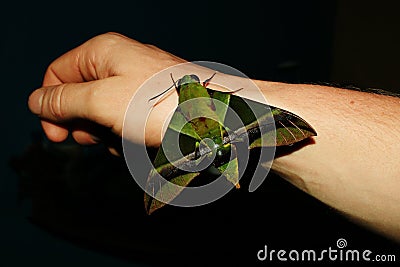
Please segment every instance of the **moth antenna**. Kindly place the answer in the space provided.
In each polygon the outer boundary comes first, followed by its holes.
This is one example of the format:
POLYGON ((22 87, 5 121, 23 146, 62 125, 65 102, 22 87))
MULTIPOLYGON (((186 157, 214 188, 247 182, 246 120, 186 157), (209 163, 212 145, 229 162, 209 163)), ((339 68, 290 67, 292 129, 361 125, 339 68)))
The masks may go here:
POLYGON ((214 73, 211 77, 207 79, 203 82, 203 86, 206 87, 210 84, 210 82, 216 74, 218 72, 214 72, 214 73))
POLYGON ((163 95, 169 91, 172 87, 175 87, 176 91, 178 89, 175 81, 173 78, 172 73, 170 73, 171 78, 173 82, 173 85, 172 85, 162 92, 158 94, 155 96, 151 97, 148 101, 149 102, 163 95))
POLYGON ((224 93, 232 95, 230 94, 234 94, 244 89, 243 87, 238 89, 237 89, 233 91, 227 91, 225 92, 224 90, 224 93))
POLYGON ((173 84, 176 90, 178 90, 176 83, 173 77, 172 73, 170 73, 170 76, 173 82, 173 84))
POLYGON ((244 89, 243 86, 242 88, 236 89, 237 90, 226 92, 229 94, 233 94, 238 92, 244 89))

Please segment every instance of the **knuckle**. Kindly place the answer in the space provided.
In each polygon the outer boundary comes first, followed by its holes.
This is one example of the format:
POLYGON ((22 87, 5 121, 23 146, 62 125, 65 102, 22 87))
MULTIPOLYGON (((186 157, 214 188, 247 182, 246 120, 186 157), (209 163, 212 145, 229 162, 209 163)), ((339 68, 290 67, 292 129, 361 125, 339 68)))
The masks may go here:
POLYGON ((64 111, 65 105, 65 100, 63 94, 65 89, 65 85, 61 84, 53 88, 53 90, 50 90, 50 93, 48 103, 48 108, 50 115, 54 118, 58 120, 62 120, 65 116, 65 109, 64 111))
POLYGON ((105 33, 99 36, 103 36, 109 38, 114 38, 118 39, 125 38, 125 36, 119 33, 110 31, 110 32, 105 33))
POLYGON ((90 41, 94 43, 97 46, 104 48, 112 47, 117 44, 123 39, 126 39, 126 37, 118 33, 113 32, 109 32, 97 36, 91 39, 90 41))
POLYGON ((152 49, 161 51, 161 49, 156 46, 152 44, 145 44, 147 47, 152 49))
POLYGON ((106 33, 94 37, 85 43, 86 48, 89 50, 92 55, 100 54, 101 55, 105 55, 112 54, 114 50, 118 52, 121 41, 125 38, 124 37, 116 33, 106 33))

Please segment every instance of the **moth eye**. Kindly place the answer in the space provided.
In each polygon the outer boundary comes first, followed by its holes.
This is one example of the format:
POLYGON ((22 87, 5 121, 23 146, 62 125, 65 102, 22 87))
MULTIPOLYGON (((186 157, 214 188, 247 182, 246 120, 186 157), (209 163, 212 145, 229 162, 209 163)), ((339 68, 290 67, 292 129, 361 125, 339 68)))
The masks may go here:
POLYGON ((176 83, 179 88, 182 84, 182 79, 178 79, 176 83))
POLYGON ((198 76, 193 74, 190 75, 191 79, 192 79, 197 82, 200 83, 200 80, 198 76))

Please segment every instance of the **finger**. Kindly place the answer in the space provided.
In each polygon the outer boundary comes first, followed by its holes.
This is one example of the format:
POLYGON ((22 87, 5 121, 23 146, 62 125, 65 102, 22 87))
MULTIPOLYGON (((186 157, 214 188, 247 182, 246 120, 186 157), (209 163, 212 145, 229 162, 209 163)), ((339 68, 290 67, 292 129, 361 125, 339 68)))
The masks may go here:
POLYGON ((91 145, 99 143, 100 141, 99 139, 95 137, 91 134, 85 131, 81 130, 75 130, 71 132, 73 137, 76 142, 82 145, 91 145))
POLYGON ((99 143, 102 139, 105 139, 105 135, 109 134, 109 129, 108 129, 97 124, 92 122, 78 119, 73 122, 70 128, 71 133, 72 131, 72 136, 75 140, 77 142, 80 144, 85 145, 91 145, 99 143))
POLYGON ((85 64, 85 61, 80 59, 84 58, 88 61, 91 61, 90 57, 85 50, 85 45, 81 45, 67 52, 52 62, 47 69, 43 81, 43 85, 44 87, 56 85, 64 83, 78 83, 93 80, 96 78, 91 74, 96 73, 96 71, 93 64, 85 64))
POLYGON ((112 147, 108 147, 109 152, 113 155, 116 156, 120 156, 121 154, 120 153, 116 148, 112 147))
POLYGON ((102 79, 112 76, 118 75, 117 67, 119 64, 124 65, 124 61, 128 67, 132 62, 125 60, 130 58, 128 55, 119 53, 119 51, 124 51, 128 44, 131 49, 132 42, 137 43, 137 42, 122 35, 115 33, 108 33, 99 35, 87 41, 81 45, 67 52, 52 62, 47 69, 43 81, 43 87, 66 83, 77 83, 102 79), (114 58, 118 58, 118 65, 115 65, 114 58), (112 50, 118 53, 110 52, 112 50), (109 67, 113 68, 111 72, 109 67))
POLYGON ((68 136, 68 130, 66 127, 59 124, 53 123, 48 121, 42 120, 41 123, 43 129, 48 139, 54 142, 61 142, 65 140, 68 136))
POLYGON ((87 84, 74 84, 62 84, 55 86, 43 87, 34 91, 30 96, 28 101, 28 105, 32 113, 39 115, 43 119, 53 122, 64 122, 70 119, 76 118, 83 115, 82 107, 84 104, 84 98, 87 98, 88 93, 87 84))
POLYGON ((54 61, 50 64, 46 71, 44 76, 42 85, 45 87, 59 84, 67 82, 74 83, 85 82, 79 68, 77 67, 78 61, 72 59, 77 57, 76 53, 76 49, 74 49, 65 54, 54 61), (60 67, 62 67, 62 71, 60 71, 60 67))
POLYGON ((79 118, 93 121, 105 126, 112 125, 113 121, 117 119, 116 108, 121 103, 115 103, 110 92, 111 91, 116 95, 115 91, 122 87, 118 77, 111 77, 106 79, 83 83, 69 83, 46 87, 39 88, 31 94, 29 98, 28 105, 31 111, 43 119, 53 123, 62 123, 79 118), (115 90, 109 90, 112 88, 115 90))

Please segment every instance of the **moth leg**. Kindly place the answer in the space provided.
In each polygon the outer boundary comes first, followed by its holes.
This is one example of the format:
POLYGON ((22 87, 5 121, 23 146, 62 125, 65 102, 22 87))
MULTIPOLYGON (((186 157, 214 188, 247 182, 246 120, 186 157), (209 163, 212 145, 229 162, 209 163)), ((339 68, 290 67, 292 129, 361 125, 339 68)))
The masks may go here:
POLYGON ((196 141, 195 146, 195 157, 196 159, 200 157, 201 156, 200 151, 200 142, 196 141))
POLYGON ((225 177, 228 181, 234 184, 237 189, 240 189, 239 178, 238 160, 237 158, 236 147, 232 144, 231 147, 232 158, 229 162, 222 165, 216 168, 225 176, 225 177))

